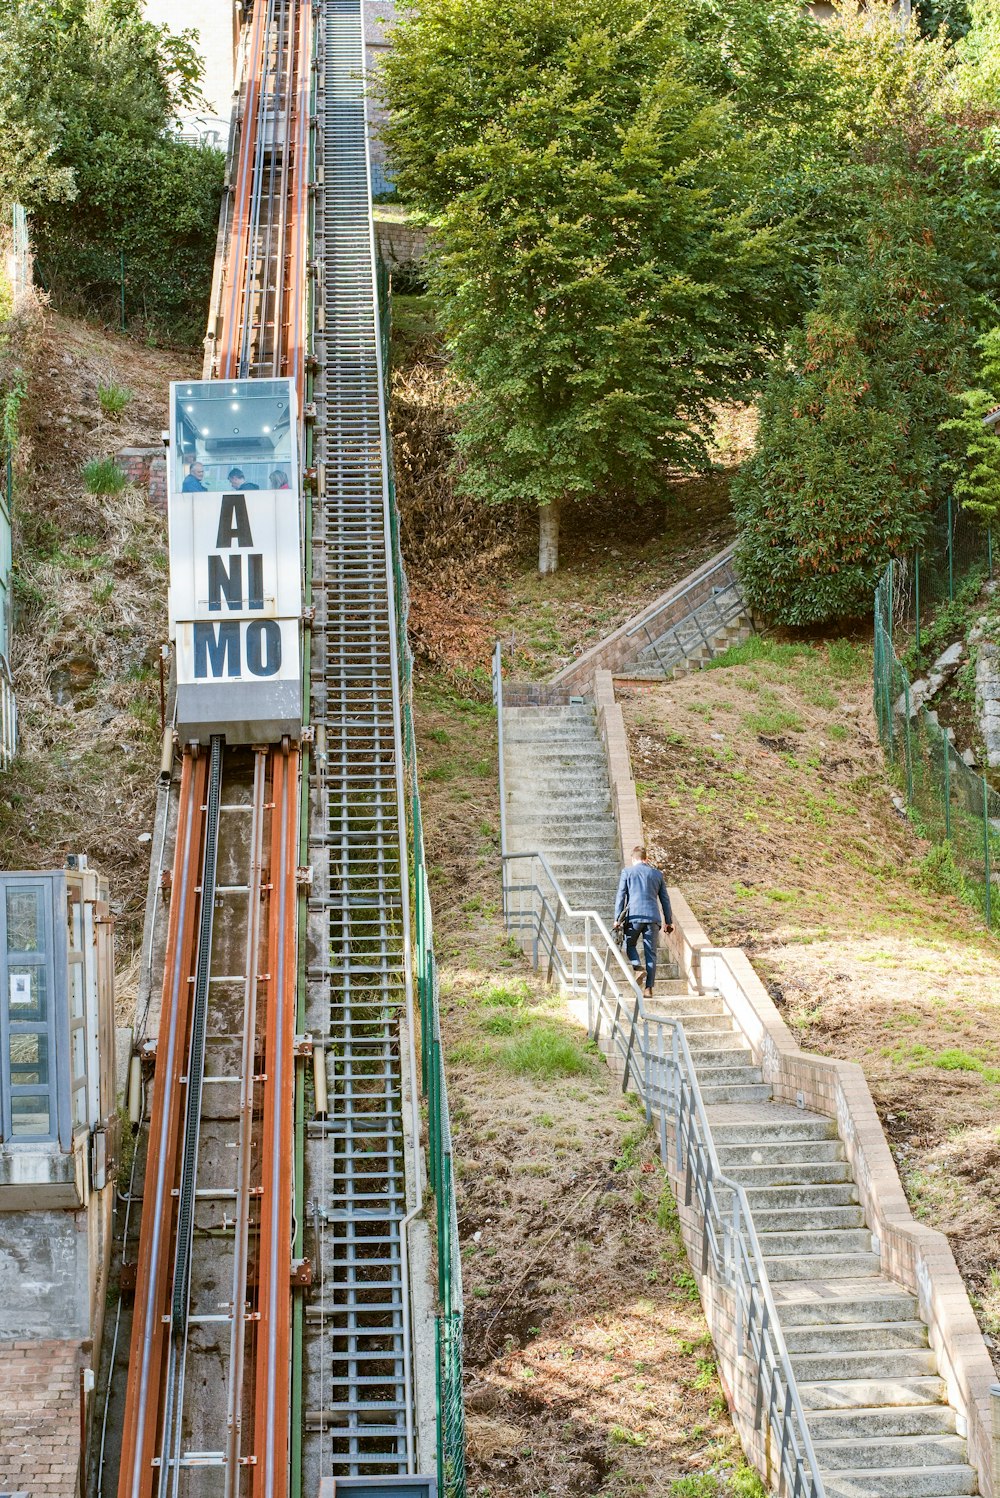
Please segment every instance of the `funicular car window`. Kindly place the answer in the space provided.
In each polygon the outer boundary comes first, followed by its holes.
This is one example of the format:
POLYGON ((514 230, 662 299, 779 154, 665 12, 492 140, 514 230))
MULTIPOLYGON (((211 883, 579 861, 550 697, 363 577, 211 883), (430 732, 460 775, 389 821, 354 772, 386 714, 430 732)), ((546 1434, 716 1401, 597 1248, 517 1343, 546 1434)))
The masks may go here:
POLYGON ((224 381, 218 380, 177 386, 173 438, 174 488, 182 492, 291 489, 294 484, 294 453, 287 380, 224 381))

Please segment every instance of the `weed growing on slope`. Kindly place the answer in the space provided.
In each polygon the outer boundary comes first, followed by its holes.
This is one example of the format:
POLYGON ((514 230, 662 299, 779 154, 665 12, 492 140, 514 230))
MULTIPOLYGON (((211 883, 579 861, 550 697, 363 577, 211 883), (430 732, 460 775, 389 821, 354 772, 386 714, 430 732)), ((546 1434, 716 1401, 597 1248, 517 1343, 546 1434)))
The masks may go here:
POLYGON ((705 670, 723 669, 734 666, 743 666, 766 662, 784 667, 815 654, 811 646, 797 643, 780 643, 767 636, 754 634, 744 641, 731 646, 705 664, 705 670))
POLYGON ((132 397, 132 391, 112 380, 98 384, 98 397, 102 412, 107 416, 115 418, 121 415, 128 405, 132 397))
POLYGON ((775 695, 768 691, 761 691, 758 711, 745 715, 743 722, 749 731, 759 736, 778 736, 786 732, 802 732, 804 725, 798 713, 783 705, 775 695))
POLYGON ((115 460, 110 458, 97 458, 86 463, 82 470, 82 478, 87 492, 97 497, 115 496, 121 494, 128 485, 129 481, 125 472, 115 460))

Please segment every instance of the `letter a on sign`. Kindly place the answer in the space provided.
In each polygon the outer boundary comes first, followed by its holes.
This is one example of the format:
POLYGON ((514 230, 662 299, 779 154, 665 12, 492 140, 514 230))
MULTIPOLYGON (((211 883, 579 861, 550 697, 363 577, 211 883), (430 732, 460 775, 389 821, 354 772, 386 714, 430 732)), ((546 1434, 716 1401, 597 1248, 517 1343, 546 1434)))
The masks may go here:
POLYGON ((230 548, 234 545, 241 547, 249 547, 253 545, 252 535, 245 498, 241 493, 224 494, 222 501, 216 545, 220 550, 230 548))

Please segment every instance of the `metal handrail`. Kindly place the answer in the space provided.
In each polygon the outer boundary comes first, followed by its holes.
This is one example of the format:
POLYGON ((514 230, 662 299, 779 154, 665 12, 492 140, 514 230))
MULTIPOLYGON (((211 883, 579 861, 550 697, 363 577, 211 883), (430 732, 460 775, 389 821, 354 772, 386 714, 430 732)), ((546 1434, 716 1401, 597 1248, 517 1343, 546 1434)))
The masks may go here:
POLYGON ((693 579, 677 592, 671 593, 654 611, 641 615, 626 631, 626 637, 630 638, 644 630, 648 633, 649 625, 695 590, 704 587, 713 577, 725 572, 734 584, 739 582, 733 564, 734 546, 730 546, 721 556, 714 567, 693 579))
MULTIPOLYGON (((756 1371, 755 1427, 760 1430, 763 1419, 778 1448, 779 1487, 793 1498, 824 1498, 824 1487, 780 1325, 745 1188, 722 1171, 682 1021, 648 1013, 630 966, 598 912, 572 910, 544 854, 536 851, 510 853, 504 847, 501 858, 505 922, 537 969, 542 968, 567 991, 586 997, 589 1036, 599 1045, 604 1027, 606 1045, 623 1063, 622 1091, 632 1082, 644 1105, 648 1122, 658 1113, 661 1158, 668 1163, 668 1121, 674 1122, 675 1173, 683 1178, 684 1205, 697 1204, 701 1221, 701 1268, 704 1275, 712 1261, 714 1272, 735 1296, 738 1351, 750 1355, 756 1371), (514 873, 527 866, 524 878, 514 873)), ((497 703, 501 807, 506 797, 502 734, 503 696, 499 649, 494 658, 494 699, 497 703)))
POLYGON ((0 772, 10 769, 14 759, 17 747, 17 706, 9 667, 4 657, 0 654, 0 772))

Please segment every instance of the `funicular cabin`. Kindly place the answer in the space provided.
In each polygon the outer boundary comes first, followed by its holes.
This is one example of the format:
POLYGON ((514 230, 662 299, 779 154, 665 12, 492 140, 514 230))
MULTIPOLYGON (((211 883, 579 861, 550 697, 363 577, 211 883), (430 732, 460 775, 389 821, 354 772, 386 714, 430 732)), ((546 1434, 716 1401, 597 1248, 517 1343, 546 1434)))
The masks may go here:
POLYGON ((171 454, 168 466, 168 503, 170 538, 170 625, 176 653, 178 733, 182 743, 224 733, 228 744, 270 743, 301 731, 301 486, 298 460, 296 395, 293 382, 284 378, 228 381, 176 382, 171 387, 171 454))

